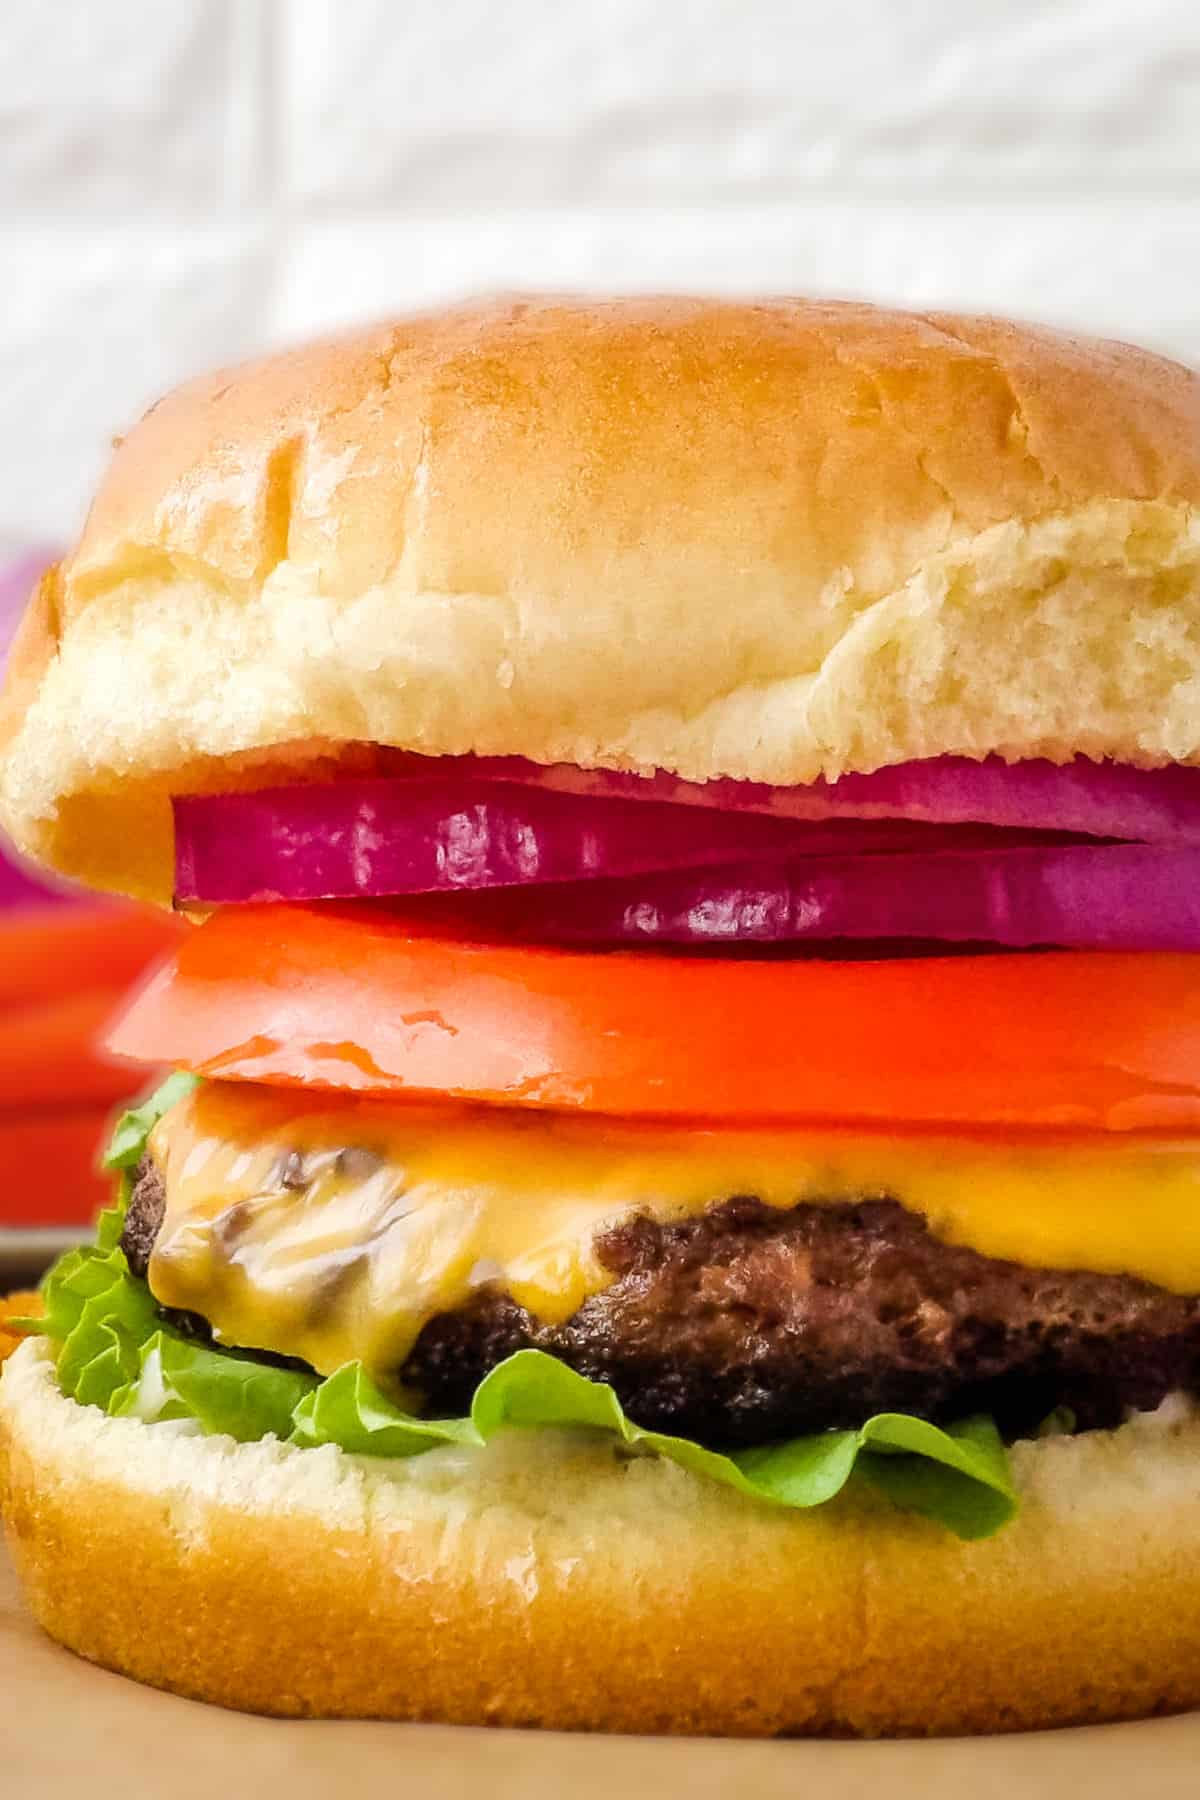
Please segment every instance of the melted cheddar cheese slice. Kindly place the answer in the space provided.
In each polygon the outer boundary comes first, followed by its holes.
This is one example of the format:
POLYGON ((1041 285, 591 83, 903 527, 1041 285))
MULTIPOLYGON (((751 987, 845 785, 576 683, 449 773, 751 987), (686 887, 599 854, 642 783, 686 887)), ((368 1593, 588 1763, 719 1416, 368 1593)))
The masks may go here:
POLYGON ((308 1094, 210 1082, 161 1119, 149 1147, 166 1181, 166 1212, 149 1267, 150 1287, 161 1304, 201 1312, 222 1342, 298 1356, 323 1374, 356 1357, 376 1372, 396 1371, 429 1318, 461 1307, 481 1284, 493 1283, 545 1322, 560 1322, 611 1278, 594 1249, 597 1233, 636 1212, 664 1222, 692 1216, 733 1195, 753 1195, 772 1207, 890 1197, 921 1215, 942 1240, 1034 1266, 1132 1274, 1181 1293, 1200 1292, 1200 1143, 1129 1139, 968 1138, 839 1130, 767 1131, 661 1127, 529 1112, 407 1105, 346 1098, 324 1108, 308 1094))

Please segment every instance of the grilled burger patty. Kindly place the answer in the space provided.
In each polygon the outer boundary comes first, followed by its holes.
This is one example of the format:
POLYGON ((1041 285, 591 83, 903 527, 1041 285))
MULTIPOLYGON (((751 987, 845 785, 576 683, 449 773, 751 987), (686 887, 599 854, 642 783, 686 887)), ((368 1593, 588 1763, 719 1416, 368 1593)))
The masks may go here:
MULTIPOLYGON (((800 1205, 786 1212, 740 1195, 716 1204, 702 1216, 667 1225, 636 1215, 598 1236, 595 1250, 614 1278, 561 1325, 544 1324, 495 1287, 482 1286, 465 1307, 429 1320, 396 1378, 422 1395, 431 1416, 461 1414, 486 1372, 524 1346, 547 1350, 591 1378, 609 1381, 636 1422, 719 1446, 751 1445, 829 1427, 855 1427, 876 1411, 904 1411, 942 1422, 983 1410, 1008 1434, 1030 1430, 1058 1406, 1071 1409, 1080 1428, 1114 1426, 1128 1409, 1152 1408, 1173 1390, 1196 1388, 1200 1361, 1200 1300, 1178 1296, 1134 1277, 1029 1268, 937 1240, 920 1217, 889 1198, 800 1205)), ((137 1172, 121 1244, 135 1273, 145 1276, 165 1205, 162 1176, 148 1157, 137 1172)), ((172 1314, 187 1329, 206 1333, 204 1320, 172 1314)))

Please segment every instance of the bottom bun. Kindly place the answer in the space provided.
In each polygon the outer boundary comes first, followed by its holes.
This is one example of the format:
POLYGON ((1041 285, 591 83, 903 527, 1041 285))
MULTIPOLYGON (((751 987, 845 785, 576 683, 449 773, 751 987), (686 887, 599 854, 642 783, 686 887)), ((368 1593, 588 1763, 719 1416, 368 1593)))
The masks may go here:
POLYGON ((1017 1445, 1013 1461, 1024 1505, 1017 1521, 991 1540, 967 1545, 864 1491, 805 1515, 748 1501, 664 1462, 623 1457, 606 1444, 548 1432, 507 1434, 484 1450, 441 1449, 407 1462, 374 1462, 337 1451, 201 1437, 183 1425, 110 1418, 61 1396, 45 1342, 33 1341, 11 1358, 0 1384, 3 1501, 11 1548, 33 1612, 51 1635, 86 1657, 160 1687, 234 1707, 291 1716, 354 1716, 670 1733, 934 1733, 1003 1730, 1143 1715, 1200 1704, 1200 1416, 1179 1401, 1114 1431, 1017 1445))

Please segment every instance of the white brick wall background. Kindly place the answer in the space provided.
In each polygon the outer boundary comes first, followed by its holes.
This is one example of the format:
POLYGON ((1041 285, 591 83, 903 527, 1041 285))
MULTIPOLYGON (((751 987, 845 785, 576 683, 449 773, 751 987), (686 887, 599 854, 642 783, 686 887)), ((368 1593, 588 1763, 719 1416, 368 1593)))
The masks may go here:
POLYGON ((493 288, 800 290, 1005 311, 1135 338, 1200 362, 1200 0, 592 0, 56 0, 7 0, 0 17, 0 545, 73 529, 114 434, 164 387, 194 370, 359 317, 493 288))

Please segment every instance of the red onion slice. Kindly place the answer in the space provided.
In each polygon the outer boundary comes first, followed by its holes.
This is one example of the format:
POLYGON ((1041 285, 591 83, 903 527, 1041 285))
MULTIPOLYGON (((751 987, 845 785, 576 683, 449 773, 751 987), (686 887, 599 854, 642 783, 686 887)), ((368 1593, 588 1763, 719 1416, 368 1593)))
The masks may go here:
POLYGON ((1065 766, 942 758, 794 790, 720 781, 703 788, 673 780, 539 767, 516 759, 434 758, 394 757, 394 772, 373 779, 176 800, 177 898, 183 903, 370 898, 540 886, 541 897, 480 900, 480 923, 550 942, 786 945, 838 939, 1200 949, 1200 769, 1148 772, 1078 761, 1065 766))
POLYGON ((449 781, 378 779, 175 799, 176 898, 183 903, 376 897, 595 879, 801 853, 812 855, 891 851, 931 840, 938 844, 965 841, 962 830, 935 831, 903 821, 831 820, 808 824, 749 815, 698 813, 685 807, 592 799, 458 775, 449 781))
MULTIPOLYGON (((638 800, 802 820, 895 818, 936 824, 977 823, 1024 831, 1046 830, 1122 841, 1200 843, 1200 768, 1179 766, 1148 770, 1079 758, 1061 765, 1038 759, 1010 764, 993 755, 979 761, 946 755, 792 788, 726 779, 694 784, 661 772, 652 776, 584 769, 567 764, 539 765, 520 758, 453 759, 461 767, 489 779, 526 783, 583 797, 638 800)), ((408 757, 397 766, 401 773, 428 759, 408 757)))
POLYGON ((792 944, 830 940, 937 941, 1017 947, 1050 946, 1097 949, 1200 950, 1200 849, 1087 845, 801 860, 541 888, 532 894, 467 897, 429 908, 427 916, 544 943, 610 945, 653 944, 720 946, 792 944))

